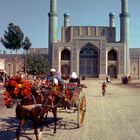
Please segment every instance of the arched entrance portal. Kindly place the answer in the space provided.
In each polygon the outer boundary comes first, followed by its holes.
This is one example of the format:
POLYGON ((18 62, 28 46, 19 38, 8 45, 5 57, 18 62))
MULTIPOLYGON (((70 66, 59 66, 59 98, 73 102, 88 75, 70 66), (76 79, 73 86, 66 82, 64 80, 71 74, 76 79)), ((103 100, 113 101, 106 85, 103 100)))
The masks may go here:
POLYGON ((61 66, 61 70, 62 78, 65 79, 69 78, 70 74, 70 66, 68 64, 64 64, 61 66))
POLYGON ((108 68, 108 75, 112 78, 117 78, 117 67, 114 65, 109 65, 108 68))
POLYGON ((91 44, 87 44, 87 45, 83 47, 80 51, 79 58, 80 56, 79 62, 80 62, 79 66, 80 66, 79 70, 80 68, 80 75, 83 76, 83 75, 87 77, 92 77, 97 78, 99 74, 99 54, 98 54, 99 52, 95 46, 91 44))

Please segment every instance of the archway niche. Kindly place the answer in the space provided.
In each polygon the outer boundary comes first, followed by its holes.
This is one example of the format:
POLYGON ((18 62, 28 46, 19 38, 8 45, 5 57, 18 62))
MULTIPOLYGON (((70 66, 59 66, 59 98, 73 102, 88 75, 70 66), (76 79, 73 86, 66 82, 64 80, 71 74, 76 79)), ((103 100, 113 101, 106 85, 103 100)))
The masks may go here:
POLYGON ((81 49, 79 55, 79 66, 80 76, 92 77, 93 78, 98 78, 99 74, 99 51, 97 47, 90 43, 88 43, 82 48, 81 49))
POLYGON ((61 60, 70 60, 70 51, 68 49, 64 49, 61 53, 61 60))
POLYGON ((113 49, 111 49, 108 53, 108 61, 117 61, 117 52, 113 49))

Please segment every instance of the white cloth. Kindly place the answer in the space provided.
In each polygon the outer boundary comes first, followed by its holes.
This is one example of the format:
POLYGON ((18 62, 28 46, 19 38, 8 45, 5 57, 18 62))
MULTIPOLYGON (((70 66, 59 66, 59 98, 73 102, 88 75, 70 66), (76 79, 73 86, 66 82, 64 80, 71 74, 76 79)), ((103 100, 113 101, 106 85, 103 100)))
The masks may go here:
POLYGON ((76 72, 72 72, 71 77, 72 78, 76 79, 77 77, 77 76, 76 72))
POLYGON ((56 72, 56 70, 52 68, 51 70, 50 68, 50 72, 56 72))
POLYGON ((53 81, 55 85, 58 85, 58 79, 56 78, 54 78, 53 81))

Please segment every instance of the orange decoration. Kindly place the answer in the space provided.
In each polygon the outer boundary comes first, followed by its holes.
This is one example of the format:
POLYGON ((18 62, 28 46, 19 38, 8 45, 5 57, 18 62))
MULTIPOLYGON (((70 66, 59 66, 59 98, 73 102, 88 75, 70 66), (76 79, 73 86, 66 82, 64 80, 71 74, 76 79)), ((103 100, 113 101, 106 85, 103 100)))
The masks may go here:
POLYGON ((21 77, 17 76, 13 77, 6 83, 6 91, 4 93, 5 99, 4 97, 5 101, 5 104, 9 104, 7 103, 11 102, 12 98, 16 99, 15 98, 19 95, 20 97, 22 96, 24 97, 28 95, 29 95, 33 94, 31 93, 32 83, 28 81, 23 80, 21 77))

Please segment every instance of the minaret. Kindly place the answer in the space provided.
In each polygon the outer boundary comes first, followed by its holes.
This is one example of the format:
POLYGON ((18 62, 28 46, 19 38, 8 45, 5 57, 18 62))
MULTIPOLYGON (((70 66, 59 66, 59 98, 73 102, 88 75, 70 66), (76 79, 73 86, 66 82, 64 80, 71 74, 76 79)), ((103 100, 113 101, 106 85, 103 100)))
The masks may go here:
POLYGON ((49 61, 50 65, 48 66, 52 67, 52 43, 57 42, 58 38, 57 35, 58 37, 58 21, 57 6, 57 0, 50 0, 50 12, 48 14, 49 20, 49 24, 48 28, 49 26, 48 33, 48 45, 49 57, 49 61))
POLYGON ((128 0, 121 0, 121 7, 120 22, 120 42, 125 43, 126 43, 126 48, 125 52, 126 50, 126 55, 125 59, 126 59, 125 65, 126 69, 125 70, 125 74, 130 74, 130 64, 129 49, 129 20, 128 5, 128 0))
POLYGON ((115 27, 115 13, 111 12, 110 11, 109 18, 109 27, 115 27))
POLYGON ((70 26, 70 20, 69 15, 70 17, 69 13, 64 13, 64 27, 66 27, 70 26))

